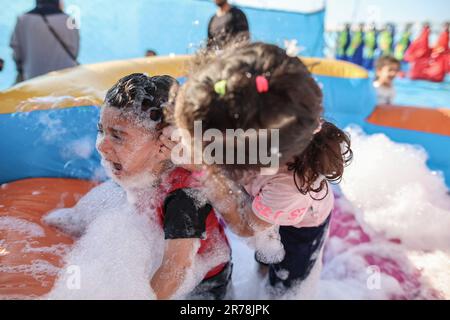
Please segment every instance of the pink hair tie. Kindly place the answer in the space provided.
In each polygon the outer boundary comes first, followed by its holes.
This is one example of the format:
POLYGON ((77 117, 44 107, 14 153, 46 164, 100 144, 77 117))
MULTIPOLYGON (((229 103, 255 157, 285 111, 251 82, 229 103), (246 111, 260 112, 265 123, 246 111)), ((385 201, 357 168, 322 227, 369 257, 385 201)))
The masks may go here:
POLYGON ((265 93, 269 91, 269 83, 266 77, 264 76, 257 76, 256 79, 256 88, 258 93, 265 93))

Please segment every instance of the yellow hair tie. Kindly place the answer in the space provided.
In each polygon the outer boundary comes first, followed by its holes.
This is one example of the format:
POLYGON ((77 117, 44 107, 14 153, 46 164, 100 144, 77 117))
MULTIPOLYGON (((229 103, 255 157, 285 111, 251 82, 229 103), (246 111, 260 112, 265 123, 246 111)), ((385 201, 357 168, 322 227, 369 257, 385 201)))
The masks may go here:
POLYGON ((227 80, 222 80, 215 83, 214 88, 215 92, 221 97, 225 96, 227 87, 227 80))

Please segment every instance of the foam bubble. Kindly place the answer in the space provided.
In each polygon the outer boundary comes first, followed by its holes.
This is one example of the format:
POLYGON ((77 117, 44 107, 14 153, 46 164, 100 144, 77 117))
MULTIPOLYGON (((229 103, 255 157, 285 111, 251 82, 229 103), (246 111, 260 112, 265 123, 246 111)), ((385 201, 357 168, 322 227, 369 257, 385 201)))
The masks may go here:
POLYGON ((87 136, 71 142, 63 151, 64 157, 70 159, 74 158, 86 159, 90 158, 95 151, 95 144, 96 146, 95 140, 91 137, 87 136))
MULTIPOLYGON (((156 213, 152 207, 148 205, 148 200, 154 198, 154 189, 130 190, 125 191, 110 181, 99 186, 86 195, 78 204, 72 211, 58 211, 50 215, 53 220, 62 217, 64 228, 71 229, 70 224, 78 225, 82 229, 81 236, 72 250, 65 259, 65 267, 60 271, 59 276, 54 288, 47 298, 52 299, 154 299, 155 295, 150 286, 150 280, 155 272, 161 265, 164 253, 165 243, 163 231, 156 218, 156 213), (78 285, 74 285, 73 278, 79 276, 78 285), (117 198, 117 187, 121 190, 121 195, 117 198), (134 202, 129 202, 130 197, 134 202)), ((194 249, 193 266, 185 276, 173 298, 178 299, 186 297, 213 267, 228 261, 230 253, 227 245, 222 242, 222 246, 216 246, 213 251, 198 255, 194 255, 198 248, 194 249)), ((212 233, 209 237, 218 237, 221 235, 212 233)))
POLYGON ((10 274, 21 273, 26 274, 32 277, 36 280, 40 282, 42 286, 47 287, 52 284, 46 279, 49 275, 54 276, 59 272, 59 268, 48 262, 48 261, 36 259, 37 260, 33 260, 31 264, 23 265, 14 265, 10 266, 6 265, 0 265, 0 273, 12 273, 10 274))
POLYGON ((274 263, 278 263, 282 261, 285 257, 285 253, 284 249, 279 233, 279 226, 274 226, 263 231, 257 232, 249 241, 249 245, 253 247, 256 251, 256 258, 261 262, 267 264, 274 263))
POLYGON ((55 227, 70 235, 77 237, 81 236, 84 232, 89 224, 99 216, 108 212, 107 210, 115 208, 123 204, 126 198, 125 192, 115 182, 108 180, 93 189, 78 201, 77 205, 72 208, 66 208, 55 210, 43 218, 44 223, 55 227))
POLYGON ((39 116, 38 120, 39 124, 45 128, 42 134, 42 140, 50 145, 54 140, 63 135, 68 131, 63 125, 62 119, 56 118, 52 113, 44 113, 39 116))
POLYGON ((12 217, 0 217, 0 230, 14 231, 22 234, 27 237, 44 237, 45 233, 44 229, 37 224, 23 219, 12 217))
POLYGON ((149 284, 150 278, 161 262, 163 243, 157 239, 163 240, 162 231, 150 223, 147 217, 135 213, 130 207, 125 205, 98 217, 91 223, 83 236, 77 241, 76 245, 66 259, 66 265, 61 271, 54 288, 47 298, 52 299, 153 299, 154 295, 149 284), (72 286, 73 277, 79 277, 79 286, 72 286), (78 269, 79 273, 74 275, 73 271, 78 269))

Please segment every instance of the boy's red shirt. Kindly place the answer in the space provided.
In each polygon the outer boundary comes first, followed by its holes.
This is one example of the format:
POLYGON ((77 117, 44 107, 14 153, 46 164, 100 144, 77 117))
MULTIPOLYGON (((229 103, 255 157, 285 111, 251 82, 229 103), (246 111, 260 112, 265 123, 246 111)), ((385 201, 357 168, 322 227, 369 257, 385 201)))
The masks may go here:
MULTIPOLYGON (((198 181, 193 178, 191 172, 183 168, 177 167, 167 174, 165 178, 160 185, 158 195, 159 193, 159 201, 157 209, 160 224, 163 225, 164 217, 164 201, 169 194, 179 189, 194 188, 198 188, 198 181)), ((224 227, 217 217, 213 208, 212 208, 207 217, 206 222, 206 233, 204 238, 200 240, 200 247, 197 253, 199 255, 212 252, 216 247, 218 241, 222 242, 229 247, 229 243, 224 231, 224 227), (219 234, 219 237, 210 237, 214 233, 219 234)), ((210 278, 218 274, 223 270, 227 263, 222 263, 210 270, 203 279, 210 278)))

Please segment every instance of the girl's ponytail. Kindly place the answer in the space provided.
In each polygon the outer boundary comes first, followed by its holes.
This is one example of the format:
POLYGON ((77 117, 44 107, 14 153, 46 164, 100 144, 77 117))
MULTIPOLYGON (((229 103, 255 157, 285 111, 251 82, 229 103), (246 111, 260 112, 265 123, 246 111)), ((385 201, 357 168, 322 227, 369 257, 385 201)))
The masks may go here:
POLYGON ((342 177, 344 171, 344 167, 349 164, 353 156, 350 146, 350 138, 340 129, 330 122, 324 122, 320 131, 315 134, 311 142, 301 155, 295 157, 293 162, 288 163, 288 170, 293 171, 295 184, 302 194, 320 193, 326 187, 325 199, 328 192, 328 185, 326 181, 339 183, 342 177), (315 182, 321 178, 323 178, 318 187, 314 187, 315 182))

